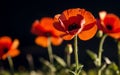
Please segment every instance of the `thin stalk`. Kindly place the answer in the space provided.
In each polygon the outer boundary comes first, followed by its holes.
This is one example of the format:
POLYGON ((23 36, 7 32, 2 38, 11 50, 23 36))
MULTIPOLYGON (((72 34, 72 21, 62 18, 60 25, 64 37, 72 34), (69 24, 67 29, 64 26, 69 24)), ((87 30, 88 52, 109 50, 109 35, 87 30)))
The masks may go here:
POLYGON ((68 67, 70 67, 71 61, 71 54, 67 53, 67 63, 68 67))
POLYGON ((75 60, 76 68, 75 71, 77 75, 77 71, 79 67, 79 66, 78 53, 78 46, 77 39, 77 35, 75 35, 74 40, 74 50, 75 60))
POLYGON ((99 59, 98 66, 101 66, 102 55, 103 49, 103 44, 105 40, 106 36, 107 37, 106 33, 105 36, 104 34, 100 41, 99 47, 98 58, 99 59))
POLYGON ((106 65, 105 63, 98 71, 98 75, 102 75, 102 71, 105 69, 106 65))
POLYGON ((28 61, 29 65, 31 71, 34 70, 34 63, 33 58, 31 54, 27 54, 27 57, 26 57, 28 61))
MULTIPOLYGON (((98 62, 97 66, 100 67, 101 67, 102 60, 102 56, 103 48, 103 44, 105 40, 106 36, 107 37, 106 33, 105 36, 104 34, 100 41, 99 47, 98 58, 98 62)), ((101 68, 98 70, 98 75, 101 75, 101 71, 102 73, 101 68)))
POLYGON ((118 64, 120 70, 120 43, 119 40, 117 45, 118 49, 118 64))
POLYGON ((10 67, 10 71, 11 75, 14 75, 14 67, 12 59, 10 56, 6 57, 8 58, 8 62, 10 67))
POLYGON ((53 56, 51 43, 51 38, 49 36, 48 41, 48 52, 50 63, 53 64, 53 56))

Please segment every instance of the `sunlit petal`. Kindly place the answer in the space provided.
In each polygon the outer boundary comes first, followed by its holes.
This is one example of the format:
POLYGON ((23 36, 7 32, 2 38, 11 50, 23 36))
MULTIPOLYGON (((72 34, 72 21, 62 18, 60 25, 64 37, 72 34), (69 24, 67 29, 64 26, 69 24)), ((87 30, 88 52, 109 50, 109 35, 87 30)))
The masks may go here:
POLYGON ((12 44, 10 49, 14 49, 18 48, 18 47, 20 43, 18 39, 15 39, 12 44))
POLYGON ((81 40, 89 40, 90 39, 96 34, 97 30, 97 25, 94 25, 92 28, 87 30, 83 31, 80 33, 78 35, 81 40))
POLYGON ((45 47, 49 46, 48 45, 48 38, 47 37, 39 36, 35 39, 35 43, 40 46, 45 47))
POLYGON ((5 54, 2 56, 2 59, 5 60, 8 56, 15 57, 19 55, 20 53, 21 52, 17 49, 12 49, 10 50, 5 54))
POLYGON ((105 20, 104 19, 107 13, 106 11, 101 11, 100 13, 99 11, 99 16, 101 20, 105 20))
POLYGON ((52 44, 56 46, 60 45, 62 43, 63 39, 59 37, 58 38, 56 37, 52 37, 51 40, 52 44))

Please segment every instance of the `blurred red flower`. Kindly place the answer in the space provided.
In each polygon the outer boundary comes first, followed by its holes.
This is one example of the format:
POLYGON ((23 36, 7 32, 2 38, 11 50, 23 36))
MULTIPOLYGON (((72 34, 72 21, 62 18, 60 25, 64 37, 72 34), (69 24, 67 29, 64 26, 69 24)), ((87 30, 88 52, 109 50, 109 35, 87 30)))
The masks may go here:
POLYGON ((20 40, 16 39, 12 42, 12 39, 11 38, 7 36, 2 36, 4 37, 0 37, 0 59, 6 60, 5 59, 9 56, 14 57, 20 54, 20 51, 17 49, 19 45, 19 41, 20 40))
POLYGON ((53 26, 53 18, 47 17, 43 17, 40 21, 38 20, 34 21, 34 22, 32 26, 31 32, 36 35, 39 36, 35 39, 35 43, 38 45, 42 46, 43 47, 47 47, 48 45, 48 38, 52 39, 51 40, 51 43, 56 46, 61 44, 63 40, 62 39, 59 34, 60 34, 60 31, 57 31, 53 26))
POLYGON ((100 12, 99 13, 100 19, 98 21, 98 28, 103 31, 103 32, 107 34, 113 38, 118 39, 120 38, 120 20, 118 16, 112 13, 108 13, 108 15, 106 11, 102 11, 100 12))
POLYGON ((72 8, 74 9, 69 9, 62 12, 62 14, 59 14, 55 15, 54 20, 54 27, 58 30, 63 32, 64 34, 62 35, 64 40, 70 40, 77 34, 81 40, 88 40, 92 38, 95 34, 97 30, 96 20, 92 14, 88 11, 87 11, 84 9, 76 8, 72 8))

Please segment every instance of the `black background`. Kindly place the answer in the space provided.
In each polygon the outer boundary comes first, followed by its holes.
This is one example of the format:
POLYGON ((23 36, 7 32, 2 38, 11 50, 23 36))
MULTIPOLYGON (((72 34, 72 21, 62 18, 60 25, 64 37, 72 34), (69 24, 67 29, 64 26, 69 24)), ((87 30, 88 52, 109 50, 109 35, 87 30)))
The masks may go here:
MULTIPOLYGON (((41 66, 40 62, 38 61, 39 57, 42 57, 46 59, 48 58, 47 51, 47 49, 36 45, 34 42, 35 35, 31 34, 30 30, 31 28, 31 26, 34 20, 39 19, 45 16, 55 17, 54 16, 54 15, 62 12, 63 10, 71 8, 83 8, 89 11, 97 18, 98 18, 98 15, 99 11, 105 10, 109 13, 113 13, 119 16, 120 16, 120 1, 118 0, 95 0, 34 0, 30 1, 24 0, 25 1, 19 0, 1 0, 0 3, 0 36, 2 36, 6 35, 12 37, 12 39, 17 38, 20 40, 20 44, 19 48, 21 52, 21 54, 13 59, 16 70, 17 69, 19 65, 20 66, 22 65, 29 69, 28 63, 26 59, 26 54, 28 54, 28 53, 33 55, 35 66, 36 68, 40 68, 41 66)), ((95 52, 97 53, 98 48, 99 44, 99 39, 95 37, 96 38, 90 39, 92 40, 84 41, 78 40, 79 44, 79 60, 84 66, 85 64, 85 69, 90 68, 93 66, 92 60, 89 57, 86 53, 86 49, 90 49, 95 52)), ((115 41, 112 38, 108 37, 105 42, 104 46, 105 50, 103 53, 103 55, 109 57, 111 60, 116 62, 117 64, 117 50, 115 41)), ((71 41, 64 41, 62 45, 58 47, 54 47, 53 50, 53 52, 59 56, 64 57, 65 56, 64 49, 67 43, 73 43, 72 39, 71 41)), ((3 60, 3 66, 4 64, 5 68, 8 68, 8 63, 6 59, 4 62, 3 60)), ((72 55, 73 63, 74 61, 74 56, 72 55)))

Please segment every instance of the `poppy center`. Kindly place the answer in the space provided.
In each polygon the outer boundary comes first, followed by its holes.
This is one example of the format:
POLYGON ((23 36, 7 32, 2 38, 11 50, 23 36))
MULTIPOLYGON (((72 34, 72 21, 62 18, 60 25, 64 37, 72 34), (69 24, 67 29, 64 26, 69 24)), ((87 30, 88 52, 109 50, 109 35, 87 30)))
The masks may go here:
POLYGON ((72 24, 68 26, 68 31, 71 31, 78 28, 78 25, 75 23, 72 24))
POLYGON ((113 29, 111 25, 108 24, 106 27, 108 30, 112 30, 113 29))
POLYGON ((3 54, 7 53, 8 51, 8 49, 6 48, 4 49, 3 50, 3 54))
POLYGON ((45 32, 45 36, 48 37, 52 35, 50 32, 45 32))

